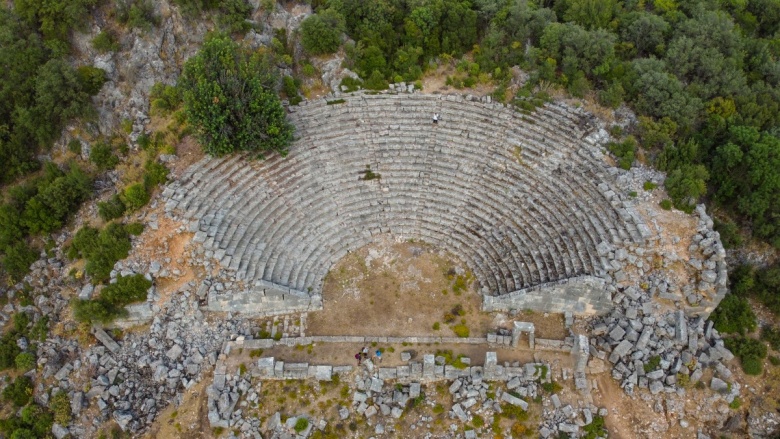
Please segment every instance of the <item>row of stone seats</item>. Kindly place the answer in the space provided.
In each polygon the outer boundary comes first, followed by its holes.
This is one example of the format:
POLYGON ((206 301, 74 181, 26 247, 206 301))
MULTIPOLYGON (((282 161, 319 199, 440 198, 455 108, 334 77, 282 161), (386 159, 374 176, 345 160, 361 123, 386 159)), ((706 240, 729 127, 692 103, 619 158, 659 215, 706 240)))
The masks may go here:
POLYGON ((297 127, 297 140, 287 158, 274 157, 262 162, 249 162, 239 155, 218 159, 207 159, 194 166, 169 192, 168 212, 181 211, 186 218, 199 219, 199 229, 207 235, 204 245, 215 250, 214 254, 246 280, 262 279, 300 290, 319 291, 328 268, 348 252, 371 242, 376 233, 393 233, 450 248, 465 259, 488 294, 502 294, 543 283, 584 274, 600 274, 603 269, 594 248, 599 241, 640 241, 636 226, 624 221, 597 184, 607 181, 603 163, 583 145, 579 118, 564 107, 550 104, 534 115, 520 115, 499 105, 474 104, 452 96, 382 95, 345 96, 346 103, 331 105, 319 100, 295 108, 292 118, 297 127), (367 165, 382 178, 368 182, 359 180, 367 165), (436 111, 442 118, 435 126, 429 118, 436 111))

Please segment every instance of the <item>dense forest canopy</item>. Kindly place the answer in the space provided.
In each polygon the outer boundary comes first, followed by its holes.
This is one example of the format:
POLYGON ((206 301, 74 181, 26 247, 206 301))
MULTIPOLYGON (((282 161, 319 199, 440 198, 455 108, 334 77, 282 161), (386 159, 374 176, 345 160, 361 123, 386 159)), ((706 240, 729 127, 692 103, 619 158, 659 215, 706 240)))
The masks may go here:
MULTIPOLYGON (((603 105, 615 108, 625 102, 640 115, 637 135, 652 163, 669 174, 665 185, 676 207, 689 212, 704 194, 757 237, 780 247, 780 145, 777 140, 780 114, 780 38, 780 2, 771 0, 697 1, 533 0, 324 0, 313 3, 318 14, 304 22, 302 35, 323 33, 320 22, 343 23, 350 40, 345 47, 351 67, 366 80, 416 81, 434 62, 471 55, 457 66, 469 75, 462 83, 468 86, 485 77, 497 83, 500 99, 511 68, 516 65, 532 73, 528 86, 561 86, 577 97, 593 96, 603 105)), ((310 54, 336 50, 335 46, 311 44, 310 54)))

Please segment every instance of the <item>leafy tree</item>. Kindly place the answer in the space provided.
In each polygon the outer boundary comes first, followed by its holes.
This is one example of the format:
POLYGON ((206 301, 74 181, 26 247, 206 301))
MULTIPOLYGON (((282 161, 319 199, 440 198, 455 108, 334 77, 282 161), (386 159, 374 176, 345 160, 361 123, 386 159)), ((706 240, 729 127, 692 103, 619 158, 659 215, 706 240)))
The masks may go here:
POLYGON ((119 163, 119 159, 113 152, 111 145, 105 142, 98 142, 91 147, 90 154, 90 161, 96 165, 102 171, 112 169, 119 163))
POLYGON ((147 280, 143 275, 138 274, 130 276, 119 276, 116 282, 103 289, 98 298, 91 300, 77 300, 73 302, 74 312, 74 317, 79 321, 92 323, 97 322, 106 323, 111 321, 115 318, 125 314, 124 306, 134 302, 145 300, 147 296, 147 291, 152 285, 151 281, 147 280))
POLYGON ((606 28, 612 20, 613 15, 616 11, 618 6, 617 0, 569 0, 567 8, 563 16, 564 20, 577 23, 588 29, 606 28))
POLYGON ((70 30, 84 28, 92 8, 97 5, 98 0, 16 0, 14 2, 15 12, 29 23, 38 27, 45 38, 66 41, 70 30))
POLYGON ((150 94, 150 100, 153 111, 157 111, 163 114, 165 114, 176 109, 181 105, 182 101, 181 93, 178 87, 168 85, 161 83, 156 83, 152 88, 150 94))
POLYGON ((310 54, 317 55, 333 53, 337 51, 341 43, 341 34, 344 28, 344 21, 342 16, 337 11, 329 9, 307 17, 301 24, 300 30, 301 34, 301 42, 305 50, 310 54))
POLYGON ((748 301, 743 298, 733 294, 727 294, 715 310, 710 317, 718 331, 724 333, 732 333, 743 334, 755 331, 757 324, 756 317, 752 310, 748 301))
POLYGON ((94 37, 92 41, 92 47, 99 52, 102 53, 114 52, 118 50, 119 46, 116 35, 110 31, 104 30, 94 37))
POLYGON ((68 63, 61 59, 51 59, 38 70, 35 86, 35 101, 33 107, 21 111, 19 121, 31 133, 41 146, 49 145, 59 134, 59 128, 72 119, 91 114, 92 110, 89 99, 90 95, 84 88, 80 79, 76 72, 68 63))
POLYGON ((110 199, 105 202, 98 202, 97 206, 99 216, 105 221, 109 221, 113 219, 120 218, 125 212, 126 208, 124 204, 119 196, 115 194, 110 199))
POLYGON ((631 43, 636 48, 638 56, 643 56, 662 53, 667 34, 670 32, 671 26, 661 17, 657 15, 645 12, 634 12, 626 15, 621 25, 621 36, 623 40, 631 43))
POLYGON ((214 35, 207 39, 199 53, 188 60, 185 65, 180 84, 183 92, 186 113, 189 121, 196 127, 198 137, 207 153, 214 155, 223 155, 238 150, 245 150, 257 152, 276 151, 285 154, 293 136, 293 126, 287 122, 285 112, 278 97, 273 91, 278 81, 278 76, 267 54, 250 53, 226 36, 214 35))
MULTIPOLYGON (((30 233, 51 232, 62 227, 63 223, 90 194, 92 181, 78 166, 71 166, 69 172, 58 177, 49 183, 43 182, 39 186, 38 193, 26 203, 22 216, 22 222, 30 233)), ((47 163, 48 169, 54 169, 52 164, 47 163)))
POLYGON ((131 248, 130 237, 126 226, 118 223, 111 223, 101 230, 86 226, 79 230, 74 237, 68 250, 68 256, 72 259, 83 258, 87 260, 85 270, 93 279, 94 283, 101 282, 107 280, 114 265, 117 261, 126 258, 131 248))
POLYGON ((33 388, 32 381, 29 377, 22 375, 17 378, 3 390, 2 395, 4 400, 11 403, 18 408, 26 405, 31 399, 33 388))
POLYGON ((134 211, 146 205, 150 199, 150 195, 144 184, 137 183, 129 186, 124 190, 122 200, 129 211, 134 211))
POLYGON ((82 90, 89 95, 93 96, 97 94, 107 80, 106 72, 102 69, 91 66, 82 66, 77 69, 78 79, 82 90))
POLYGON ((745 373, 749 375, 760 375, 762 371, 762 364, 761 360, 766 357, 767 353, 766 345, 761 341, 748 337, 741 336, 737 337, 730 337, 725 339, 725 345, 736 356, 740 358, 742 368, 745 373))
POLYGON ((29 352, 23 352, 16 356, 15 360, 15 364, 18 369, 26 372, 36 367, 36 359, 34 354, 29 352))
POLYGON ((116 5, 116 18, 118 22, 126 25, 131 28, 139 28, 147 31, 159 23, 159 17, 155 16, 153 3, 149 0, 117 0, 116 5))

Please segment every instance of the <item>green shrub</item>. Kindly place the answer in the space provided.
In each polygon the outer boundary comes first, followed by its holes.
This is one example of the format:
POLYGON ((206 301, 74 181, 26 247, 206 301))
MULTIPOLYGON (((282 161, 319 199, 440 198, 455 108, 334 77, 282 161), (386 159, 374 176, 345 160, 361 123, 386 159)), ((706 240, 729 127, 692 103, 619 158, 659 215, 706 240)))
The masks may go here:
POLYGON ((780 366, 780 357, 776 356, 769 356, 769 360, 772 365, 775 366, 780 366))
POLYGON ((714 220, 714 229, 719 232, 722 244, 727 249, 738 248, 743 242, 742 237, 740 234, 739 228, 737 224, 731 221, 722 221, 716 218, 714 220))
POLYGON ((300 103, 302 99, 298 92, 299 85, 297 80, 290 76, 285 76, 282 81, 284 94, 287 96, 288 100, 291 105, 296 105, 300 103))
POLYGON ((223 32, 230 33, 244 33, 250 30, 252 26, 248 20, 253 8, 246 0, 223 0, 217 3, 220 5, 216 19, 217 25, 223 32))
POLYGON ((138 236, 144 232, 145 226, 141 223, 130 223, 125 226, 127 233, 134 236, 138 236))
POLYGON ((126 208, 119 195, 115 194, 106 202, 97 202, 98 214, 104 221, 109 221, 123 216, 125 212, 126 208))
POLYGON ((363 86, 363 82, 359 79, 352 78, 352 77, 347 76, 342 79, 340 84, 340 88, 342 87, 346 87, 345 92, 349 93, 358 90, 363 86))
POLYGON ((651 372, 659 368, 660 366, 661 357, 657 355, 650 358, 647 363, 645 363, 643 367, 646 374, 647 373, 651 372))
POLYGON ((461 338, 468 338, 470 334, 470 331, 467 325, 463 324, 458 324, 453 326, 452 325, 452 329, 456 336, 457 336, 461 338))
POLYGON ((743 334, 753 332, 757 327, 756 317, 751 308, 749 303, 746 299, 732 294, 727 294, 710 316, 710 320, 713 321, 715 329, 722 333, 736 333, 743 334))
POLYGON ((77 210, 80 205, 91 193, 92 179, 77 166, 71 166, 67 174, 57 169, 55 164, 46 163, 46 176, 38 180, 37 193, 25 203, 24 209, 21 215, 21 222, 31 235, 42 232, 49 233, 61 228, 69 216, 77 210))
POLYGON ((474 415, 472 419, 472 423, 475 428, 480 428, 484 426, 485 425, 485 421, 483 417, 479 415, 474 415))
POLYGON ((15 359, 21 352, 21 350, 16 343, 17 335, 15 331, 9 331, 0 338, 0 370, 10 369, 16 366, 15 359))
POLYGON ((626 170, 630 169, 635 159, 636 147, 637 146, 636 141, 632 136, 629 136, 620 143, 614 142, 610 142, 606 145, 609 151, 613 153, 618 159, 618 166, 626 170))
POLYGON ((332 9, 328 9, 319 13, 311 15, 300 24, 301 42, 305 50, 309 53, 315 55, 329 54, 337 51, 341 43, 341 34, 344 28, 344 19, 339 13, 332 9))
POLYGON ((165 115, 179 108, 182 102, 182 98, 181 93, 178 87, 164 84, 162 83, 155 83, 151 90, 149 99, 150 99, 152 110, 165 115))
POLYGON ((667 210, 667 211, 672 209, 672 201, 669 199, 663 199, 659 204, 659 205, 662 209, 667 210))
POLYGON ((761 332, 760 339, 768 343, 775 351, 780 351, 780 329, 776 329, 769 325, 765 325, 761 327, 761 332))
POLYGON ((651 181, 645 181, 643 185, 643 189, 646 191, 651 191, 657 188, 659 186, 651 181))
POLYGON ((82 90, 92 97, 97 94, 108 79, 105 71, 95 66, 84 66, 78 67, 76 71, 78 80, 81 85, 82 90))
POLYGON ((440 324, 439 322, 435 322, 432 327, 432 329, 436 331, 440 330, 440 324))
POLYGON ((96 50, 101 53, 115 52, 119 49, 119 45, 116 37, 113 32, 104 30, 95 36, 92 41, 92 47, 96 50))
POLYGON ((562 386, 558 383, 554 381, 549 381, 551 382, 546 382, 541 384, 542 389, 549 393, 553 394, 559 392, 563 389, 562 386))
POLYGON ((34 354, 29 352, 22 352, 15 358, 15 362, 17 369, 25 372, 30 370, 36 367, 36 358, 34 354))
POLYGON ((90 161, 96 165, 101 171, 112 169, 119 163, 119 159, 113 152, 113 150, 110 144, 103 142, 98 142, 92 146, 90 153, 90 161))
POLYGON ((147 291, 153 284, 142 275, 136 274, 131 276, 118 276, 116 282, 105 287, 100 293, 98 298, 90 300, 77 300, 73 302, 74 312, 74 317, 79 321, 91 323, 97 322, 106 323, 125 313, 124 306, 136 302, 145 300, 147 296, 147 291))
POLYGON ((294 426, 294 430, 298 433, 300 433, 304 431, 308 428, 309 424, 309 420, 303 417, 299 417, 296 421, 294 426))
POLYGON ((51 398, 49 405, 50 408, 54 414, 54 420, 61 425, 68 425, 70 422, 72 413, 70 401, 66 392, 61 390, 54 394, 51 398))
POLYGON ((145 186, 140 183, 136 183, 125 188, 122 200, 130 212, 135 211, 146 205, 150 200, 150 195, 145 186))
POLYGON ((740 408, 742 404, 741 400, 739 397, 735 397, 729 405, 729 408, 733 410, 736 410, 740 408))
POLYGON ((86 273, 92 277, 95 283, 107 280, 114 265, 117 261, 126 258, 131 248, 128 228, 123 224, 110 223, 102 231, 86 226, 79 230, 74 237, 68 249, 68 257, 72 259, 85 258, 87 262, 85 269, 86 273))
POLYGON ((76 139, 73 139, 69 141, 67 146, 69 151, 77 155, 80 155, 82 151, 82 145, 80 140, 76 139))
POLYGON ((762 361, 767 355, 767 350, 766 346, 763 342, 748 337, 740 336, 735 337, 730 337, 725 339, 725 345, 733 354, 739 358, 744 372, 749 375, 759 375, 762 371, 762 361))
POLYGON ((28 377, 23 375, 18 377, 2 391, 2 396, 4 400, 11 403, 16 407, 21 407, 27 405, 31 399, 33 390, 32 380, 28 377))
POLYGON ((21 409, 15 416, 7 419, 0 420, 0 429, 8 438, 15 439, 28 439, 47 438, 51 436, 51 428, 54 421, 52 414, 47 409, 36 404, 30 404, 21 409))
POLYGON ((159 19, 154 13, 154 4, 149 0, 118 0, 116 3, 115 17, 119 23, 126 25, 130 28, 137 28, 148 31, 159 23, 159 19))
POLYGON ((148 160, 145 165, 144 185, 147 190, 151 192, 157 185, 163 184, 168 181, 169 169, 163 164, 152 160, 148 160))
POLYGON ((607 437, 609 434, 605 426, 605 422, 603 417, 596 415, 593 419, 591 423, 583 427, 584 434, 583 439, 595 439, 601 437, 607 437))
POLYGON ((389 87, 389 83, 385 79, 381 72, 377 70, 374 70, 368 79, 364 83, 364 87, 369 90, 384 90, 389 87))

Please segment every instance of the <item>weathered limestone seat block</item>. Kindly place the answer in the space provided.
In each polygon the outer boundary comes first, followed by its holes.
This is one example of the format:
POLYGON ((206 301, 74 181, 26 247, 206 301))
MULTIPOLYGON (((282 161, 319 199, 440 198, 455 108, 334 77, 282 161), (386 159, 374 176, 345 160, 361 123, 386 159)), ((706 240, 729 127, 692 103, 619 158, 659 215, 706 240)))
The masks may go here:
POLYGON ((323 278, 336 261, 382 234, 426 241, 457 254, 473 271, 490 310, 528 308, 553 311, 602 312, 611 306, 610 297, 598 283, 610 268, 595 248, 603 241, 617 246, 641 244, 650 233, 628 202, 620 199, 612 185, 618 171, 605 164, 597 143, 604 137, 584 111, 552 102, 530 114, 522 114, 500 104, 473 101, 460 96, 413 94, 359 94, 340 96, 345 102, 316 100, 291 108, 291 117, 297 128, 296 140, 286 158, 276 156, 254 161, 240 155, 203 159, 165 190, 167 214, 189 221, 197 243, 201 242, 207 255, 218 260, 248 286, 245 291, 210 294, 209 305, 212 309, 270 313, 320 308, 323 278), (433 112, 441 116, 437 125, 431 122, 433 112))

